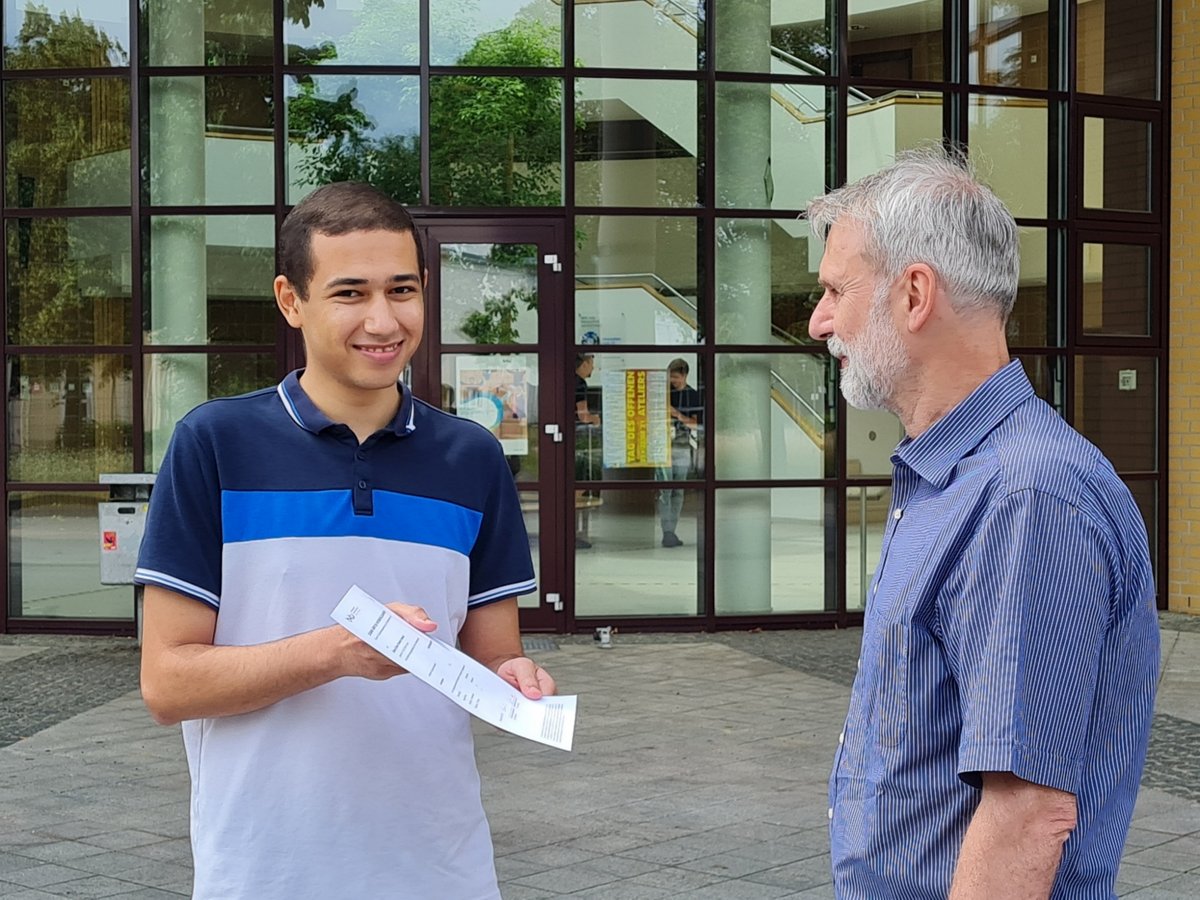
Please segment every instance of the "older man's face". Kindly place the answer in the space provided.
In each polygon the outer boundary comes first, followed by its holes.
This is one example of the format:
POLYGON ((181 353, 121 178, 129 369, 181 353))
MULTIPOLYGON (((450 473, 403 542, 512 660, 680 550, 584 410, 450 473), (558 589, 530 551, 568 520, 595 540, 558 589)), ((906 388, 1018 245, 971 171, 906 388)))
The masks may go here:
POLYGON ((824 293, 810 320, 809 331, 813 339, 826 341, 831 355, 839 362, 841 389, 848 403, 860 409, 890 409, 909 362, 909 355, 890 313, 889 294, 891 285, 881 279, 863 253, 862 235, 856 225, 838 223, 829 232, 819 274, 824 293))

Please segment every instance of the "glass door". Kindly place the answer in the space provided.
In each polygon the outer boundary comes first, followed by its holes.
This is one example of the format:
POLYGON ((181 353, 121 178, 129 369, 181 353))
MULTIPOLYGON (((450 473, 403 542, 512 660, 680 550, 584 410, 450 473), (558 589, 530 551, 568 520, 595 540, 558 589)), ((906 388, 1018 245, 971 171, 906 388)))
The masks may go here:
POLYGON ((562 631, 562 535, 560 486, 564 483, 565 437, 560 398, 568 383, 556 349, 561 347, 561 265, 558 261, 562 230, 557 223, 500 222, 476 223, 436 223, 424 227, 429 274, 426 340, 413 368, 414 391, 424 399, 490 429, 500 442, 518 487, 540 592, 519 599, 522 630, 562 631))

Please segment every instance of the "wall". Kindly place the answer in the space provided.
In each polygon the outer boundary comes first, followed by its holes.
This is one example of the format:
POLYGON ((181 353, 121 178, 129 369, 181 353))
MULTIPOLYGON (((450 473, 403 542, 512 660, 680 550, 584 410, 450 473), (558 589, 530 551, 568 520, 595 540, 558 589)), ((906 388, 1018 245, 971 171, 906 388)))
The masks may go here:
POLYGON ((1194 0, 1178 0, 1173 5, 1171 126, 1172 130, 1171 190, 1170 355, 1169 465, 1168 534, 1169 569, 1167 576, 1168 603, 1171 610, 1200 614, 1200 351, 1200 209, 1200 73, 1200 4, 1194 0))

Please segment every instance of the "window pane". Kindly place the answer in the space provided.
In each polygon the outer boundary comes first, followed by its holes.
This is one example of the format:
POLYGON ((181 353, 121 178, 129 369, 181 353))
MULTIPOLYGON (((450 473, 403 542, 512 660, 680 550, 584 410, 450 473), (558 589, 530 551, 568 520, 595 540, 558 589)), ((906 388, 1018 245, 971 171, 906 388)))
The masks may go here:
POLYGON ((1151 334, 1151 249, 1147 246, 1110 243, 1083 243, 1082 332, 1089 335, 1147 336, 1151 334))
POLYGON ((703 519, 703 493, 695 490, 682 491, 674 533, 680 544, 663 546, 661 493, 653 490, 606 490, 587 493, 577 491, 575 503, 575 612, 577 617, 695 616, 701 612, 701 551, 699 538, 703 519))
POLYGON ((865 610, 869 604, 873 581, 880 557, 892 491, 890 486, 861 486, 848 488, 846 493, 847 513, 847 529, 846 608, 851 611, 865 610))
POLYGON ((1007 333, 1010 346, 1027 347, 1058 346, 1062 343, 1059 328, 1060 319, 1056 294, 1049 285, 1047 273, 1047 229, 1022 226, 1019 230, 1020 254, 1020 270, 1017 294, 1013 311, 1008 323, 1007 333))
POLYGON ((501 445, 514 477, 520 482, 538 482, 540 420, 538 409, 540 380, 537 353, 508 355, 444 354, 441 358, 441 408, 478 423, 492 432, 501 445))
POLYGON ((869 477, 874 478, 891 477, 893 469, 891 458, 893 452, 904 436, 904 430, 898 418, 892 413, 882 410, 861 410, 847 404, 844 422, 847 433, 847 453, 846 474, 848 478, 869 477))
POLYGON ((127 0, 94 0, 86 4, 86 14, 78 0, 43 0, 35 4, 25 0, 5 0, 3 11, 5 25, 4 42, 4 67, 10 69, 63 68, 92 68, 110 66, 127 66, 129 62, 127 49, 130 45, 129 6, 127 0))
POLYGON ((445 76, 430 78, 430 154, 431 204, 442 206, 554 206, 562 204, 562 78, 520 78, 500 76, 445 76))
POLYGON ((1151 126, 1149 122, 1085 116, 1083 137, 1084 149, 1084 206, 1088 208, 1143 212, 1152 211, 1151 176, 1151 126))
POLYGON ((223 343, 274 345, 276 340, 277 314, 271 286, 275 275, 274 238, 274 219, 270 216, 152 216, 145 242, 148 251, 148 292, 144 335, 147 343, 165 345, 223 343))
MULTIPOLYGON (((606 78, 577 79, 575 141, 576 204, 594 206, 694 207, 698 203, 700 139, 698 128, 699 95, 696 82, 606 78)), ((642 4, 610 4, 635 7, 642 4)))
POLYGON ((149 198, 153 205, 268 204, 274 200, 273 104, 270 76, 171 77, 149 78, 149 198))
POLYGON ((741 0, 737 3, 724 0, 715 4, 712 11, 716 32, 716 61, 718 70, 732 71, 770 72, 785 76, 819 77, 831 74, 834 42, 828 29, 827 0, 741 0))
POLYGON ((117 345, 130 343, 130 221, 124 217, 38 218, 6 220, 6 283, 8 342, 15 344, 32 345, 87 344, 117 345))
POLYGON ((34 207, 130 205, 130 92, 128 78, 107 77, 103 78, 41 79, 10 81, 4 85, 5 171, 5 199, 7 206, 34 207))
POLYGON ((985 180, 1016 217, 1046 217, 1049 156, 1048 149, 1048 106, 1045 100, 972 95, 968 133, 971 154, 985 180))
POLYGON ((821 295, 816 279, 820 258, 820 246, 812 241, 807 221, 795 219, 718 219, 716 238, 716 336, 721 344, 812 344, 808 334, 808 321, 821 295))
POLYGON ((703 25, 703 0, 671 0, 667 2, 575 3, 575 53, 577 65, 610 68, 671 69, 695 70, 698 66, 703 25))
POLYGON ((942 0, 849 0, 849 64, 851 77, 938 81, 944 78, 942 0))
POLYGON ((717 615, 818 612, 834 608, 831 596, 827 597, 825 582, 825 490, 820 488, 725 489, 716 493, 715 585, 717 615))
POLYGON ((1077 85, 1079 92, 1156 99, 1158 95, 1160 0, 1090 0, 1076 5, 1077 23, 1077 85))
POLYGON ((145 354, 144 377, 145 452, 147 471, 157 472, 176 424, 188 411, 211 398, 235 396, 273 385, 277 382, 277 360, 273 353, 229 353, 145 354))
MULTIPOLYGON (((146 32, 146 62, 153 66, 232 65, 271 65, 273 61, 272 0, 205 0, 201 2, 180 2, 176 0, 140 0, 143 23, 146 32)), ((299 14, 308 14, 317 3, 304 0, 287 4, 299 14)))
POLYGON ((123 473, 132 471, 132 387, 130 358, 126 356, 98 355, 9 355, 7 365, 8 393, 8 478, 13 481, 36 482, 96 482, 100 473, 123 473))
MULTIPOLYGON (((368 2, 303 3, 303 15, 284 17, 284 52, 287 63, 293 65, 335 64, 340 65, 416 65, 419 61, 419 0, 368 0, 368 2)), ((431 17, 431 28, 436 34, 455 26, 455 19, 445 16, 431 17)))
POLYGON ((1152 569, 1155 578, 1158 579, 1158 503, 1159 485, 1156 480, 1126 481, 1126 483, 1141 513, 1147 531, 1152 569))
POLYGON ((1061 417, 1065 414, 1063 380, 1065 368, 1065 360, 1060 356, 1040 356, 1024 355, 1020 358, 1024 369, 1038 397, 1054 407, 1061 417))
POLYGON ((466 3, 461 0, 430 0, 430 61, 432 65, 562 67, 561 44, 561 23, 562 3, 551 0, 476 0, 466 3))
POLYGON ((718 354, 717 359, 715 408, 716 430, 714 442, 716 473, 718 479, 822 478, 826 474, 828 454, 832 453, 832 424, 828 413, 826 387, 828 356, 796 353, 792 354, 718 354))
POLYGON ((100 537, 98 504, 108 500, 107 492, 14 492, 8 495, 8 592, 9 614, 16 618, 99 618, 134 619, 134 592, 130 585, 101 585, 100 580, 100 537))
POLYGON ((517 343, 536 344, 539 338, 538 319, 538 249, 536 244, 488 243, 447 243, 439 246, 438 279, 442 339, 444 343, 505 344, 517 343))
POLYGON ((698 268, 697 261, 697 224, 694 219, 681 217, 586 216, 576 219, 575 341, 584 344, 696 344, 700 329, 698 268))
MULTIPOLYGON (((546 580, 543 576, 540 564, 540 502, 538 493, 532 489, 519 492, 521 508, 526 531, 528 537, 535 576, 541 585, 546 580)), ((539 592, 518 596, 517 601, 518 608, 538 608, 542 601, 539 592)))
POLYGON ((1075 360, 1075 428, 1100 448, 1118 472, 1157 471, 1157 360, 1151 357, 1082 356, 1075 360))
POLYGON ((706 455, 704 395, 707 379, 694 353, 602 353, 576 356, 572 395, 566 399, 575 427, 575 477, 577 481, 675 481, 701 479, 706 455))
POLYGON ((826 87, 791 83, 718 83, 716 95, 716 189, 718 206, 755 208, 803 209, 811 198, 823 193, 826 182, 826 87))
POLYGON ((969 5, 970 77, 972 83, 1016 87, 1045 89, 1048 84, 1050 35, 1049 0, 1025 0, 1019 5, 1007 0, 971 0, 969 5))
POLYGON ((848 92, 847 147, 847 181, 852 182, 894 163, 897 152, 935 142, 943 136, 943 94, 939 92, 898 90, 888 88, 854 87, 848 92))
POLYGON ((289 77, 287 83, 288 179, 288 203, 296 203, 318 185, 340 181, 363 181, 374 185, 399 202, 417 205, 420 193, 419 81, 418 77, 388 76, 303 75, 289 77))

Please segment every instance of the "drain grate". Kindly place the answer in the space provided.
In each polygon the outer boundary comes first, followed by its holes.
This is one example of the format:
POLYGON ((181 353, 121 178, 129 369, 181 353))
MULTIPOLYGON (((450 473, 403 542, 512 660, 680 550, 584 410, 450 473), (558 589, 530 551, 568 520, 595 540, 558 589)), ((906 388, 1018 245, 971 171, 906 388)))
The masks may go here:
POLYGON ((533 651, 557 651, 559 648, 557 643, 551 638, 536 636, 522 636, 522 642, 525 653, 533 651))

